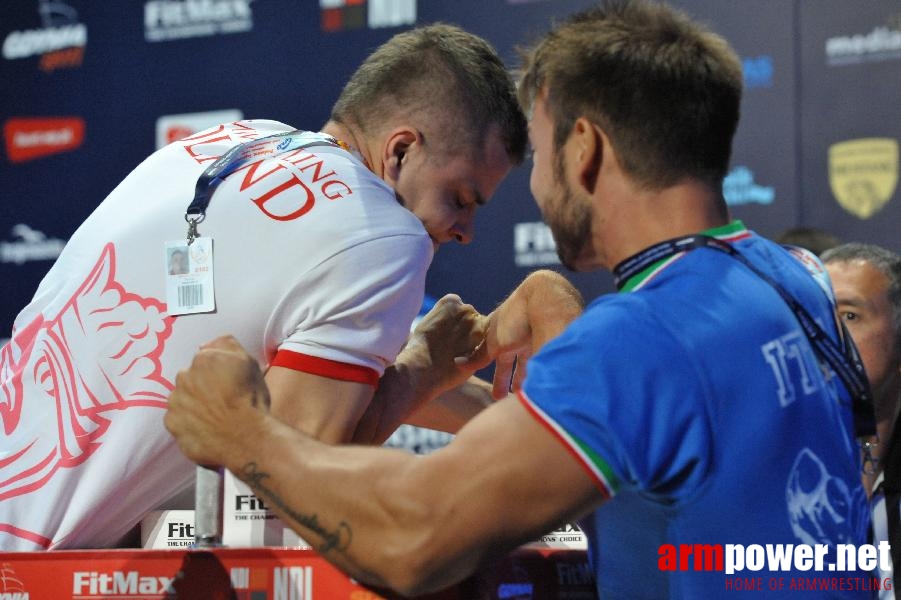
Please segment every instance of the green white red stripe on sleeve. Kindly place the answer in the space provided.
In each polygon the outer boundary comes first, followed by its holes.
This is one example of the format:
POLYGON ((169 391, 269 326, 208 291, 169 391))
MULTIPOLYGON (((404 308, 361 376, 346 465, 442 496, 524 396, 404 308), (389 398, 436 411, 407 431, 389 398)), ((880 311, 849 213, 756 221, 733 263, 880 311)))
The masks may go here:
POLYGON ((619 481, 606 461, 586 444, 571 435, 528 397, 524 391, 517 391, 517 397, 530 414, 556 438, 561 442, 587 472, 606 500, 615 496, 619 485, 619 481))

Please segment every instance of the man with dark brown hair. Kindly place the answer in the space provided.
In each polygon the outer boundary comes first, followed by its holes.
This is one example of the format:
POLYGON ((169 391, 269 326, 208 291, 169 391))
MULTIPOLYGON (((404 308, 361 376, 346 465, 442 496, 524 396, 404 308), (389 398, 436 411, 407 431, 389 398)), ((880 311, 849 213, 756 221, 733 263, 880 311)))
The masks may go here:
MULTIPOLYGON (((723 39, 667 5, 638 1, 608 3, 566 19, 528 52, 518 95, 528 115, 534 157, 530 187, 556 242, 561 261, 571 269, 611 269, 621 293, 596 299, 558 335, 561 320, 550 318, 567 297, 566 288, 548 276, 530 276, 488 318, 486 340, 469 356, 419 369, 414 349, 397 361, 413 387, 439 370, 461 377, 497 356, 496 395, 505 393, 512 354, 528 359, 523 385, 473 418, 447 446, 423 458, 377 448, 324 446, 284 426, 261 411, 268 394, 257 367, 230 338, 217 340, 180 375, 165 422, 188 457, 201 464, 225 465, 253 487, 305 539, 356 579, 412 595, 456 582, 496 555, 577 518, 588 536, 590 561, 601 598, 721 598, 736 575, 769 581, 767 570, 724 574, 724 562, 743 570, 745 547, 864 544, 869 520, 850 412, 851 393, 819 367, 818 349, 801 328, 800 317, 825 326, 817 344, 840 345, 832 302, 803 264, 787 251, 730 220, 721 191, 739 115, 742 75, 740 60, 723 39), (779 293, 797 300, 791 308, 779 293)), ((803 564, 789 563, 777 577, 808 576, 803 564)), ((859 591, 823 591, 818 597, 870 594, 859 591)), ((861 382, 855 369, 848 384, 861 382)))

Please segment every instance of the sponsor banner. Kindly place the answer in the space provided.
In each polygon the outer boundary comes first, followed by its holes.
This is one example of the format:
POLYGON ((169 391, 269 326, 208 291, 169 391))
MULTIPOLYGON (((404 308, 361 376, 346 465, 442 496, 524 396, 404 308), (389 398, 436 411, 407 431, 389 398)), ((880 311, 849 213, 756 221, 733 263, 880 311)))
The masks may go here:
POLYGON ((552 233, 550 229, 544 222, 523 222, 514 224, 513 240, 514 246, 514 259, 516 266, 528 268, 550 265, 559 265, 560 263, 552 233))
POLYGON ((250 32, 253 28, 253 14, 251 8, 252 0, 147 0, 144 5, 144 19, 145 41, 150 42, 162 42, 192 38, 250 32))
POLYGON ((30 29, 12 31, 6 34, 2 47, 2 55, 5 60, 19 60, 36 56, 40 57, 39 66, 42 71, 49 72, 59 68, 81 67, 87 42, 87 27, 79 21, 77 11, 62 0, 48 1, 35 0, 35 6, 41 21, 41 26, 30 29))
POLYGON ((447 445, 455 436, 452 434, 436 430, 408 425, 400 425, 384 443, 386 447, 400 448, 418 454, 428 454, 447 445))
POLYGON ((157 549, 188 548, 192 547, 195 541, 194 525, 195 521, 195 515, 194 510, 160 510, 149 513, 141 522, 141 547, 147 549, 157 549))
POLYGON ((593 600, 597 599, 596 585, 594 575, 586 559, 586 552, 576 550, 532 551, 520 550, 508 556, 489 573, 483 575, 482 594, 467 596, 467 600, 474 598, 497 600, 533 600, 552 599, 593 600))
POLYGON ((825 45, 826 64, 830 66, 837 66, 859 64, 867 62, 879 62, 897 60, 901 60, 901 28, 882 25, 874 27, 871 31, 865 33, 861 32, 845 35, 835 36, 826 40, 825 45))
POLYGON ((742 58, 744 84, 746 89, 759 88, 772 88, 774 84, 774 72, 773 57, 768 55, 761 55, 754 57, 748 57, 742 58))
MULTIPOLYGON (((115 550, 0 553, 0 600, 195 600, 203 598, 233 598, 240 600, 384 600, 385 596, 354 581, 311 550, 275 548, 261 549, 214 548, 201 550, 115 550)), ((431 600, 576 598, 596 599, 594 580, 585 552, 573 550, 542 550, 521 548, 457 585, 427 596, 431 600)))
POLYGON ((320 0, 320 23, 322 31, 331 32, 368 28, 372 29, 410 25, 416 23, 417 13, 417 0, 320 0))
POLYGON ((229 471, 225 471, 223 484, 222 537, 223 544, 230 547, 247 547, 280 546, 306 548, 311 547, 292 530, 284 524, 248 486, 229 471))
POLYGON ((861 219, 869 219, 889 202, 897 187, 899 174, 899 144, 897 140, 889 138, 865 138, 845 141, 834 144, 828 150, 829 183, 833 194, 842 208, 861 219))
POLYGON ((238 109, 226 109, 222 110, 188 113, 162 116, 157 119, 155 131, 156 137, 156 149, 161 148, 175 141, 188 137, 193 134, 223 123, 229 123, 243 119, 243 112, 238 109))
POLYGON ((538 541, 529 544, 529 547, 555 548, 564 549, 587 550, 588 544, 587 536, 584 533, 576 524, 566 524, 544 535, 538 541))
POLYGON ((757 204, 768 205, 774 203, 775 193, 774 187, 756 184, 754 173, 746 166, 739 165, 732 168, 723 181, 723 195, 728 205, 732 206, 756 203, 757 204))
POLYGON ((0 583, 0 596, 25 600, 53 599, 58 600, 116 600, 224 598, 229 597, 251 600, 327 600, 335 598, 354 598, 357 593, 369 593, 367 589, 351 580, 312 551, 249 551, 218 549, 211 551, 147 550, 61 551, 49 553, 0 553, 0 567, 4 576, 0 583))
POLYGON ((26 224, 18 223, 11 228, 12 241, 0 241, 0 263, 8 263, 21 265, 27 262, 55 260, 61 253, 67 241, 56 238, 49 238, 42 232, 33 229, 26 224))
POLYGON ((10 162, 17 163, 31 160, 76 149, 83 144, 85 133, 85 121, 79 117, 23 117, 8 119, 4 124, 4 137, 7 156, 10 162))

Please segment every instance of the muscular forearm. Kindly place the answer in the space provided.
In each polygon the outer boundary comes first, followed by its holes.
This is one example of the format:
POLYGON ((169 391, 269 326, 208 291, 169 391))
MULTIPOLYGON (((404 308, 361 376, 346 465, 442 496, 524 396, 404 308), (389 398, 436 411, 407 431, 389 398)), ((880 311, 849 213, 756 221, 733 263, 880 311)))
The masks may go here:
POLYGON ((398 362, 388 368, 383 375, 368 410, 361 419, 353 438, 353 442, 359 444, 381 444, 402 424, 407 416, 433 395, 431 391, 420 385, 421 380, 418 369, 405 363, 402 357, 399 357, 398 362))
POLYGON ((491 394, 491 384, 476 377, 471 377, 468 381, 458 387, 448 391, 421 406, 405 420, 405 423, 451 433, 455 433, 472 418, 493 402, 491 394))
POLYGON ((487 318, 479 314, 472 306, 464 304, 457 296, 449 295, 440 299, 433 309, 425 316, 396 360, 384 373, 369 408, 361 421, 354 438, 356 443, 381 443, 391 435, 400 424, 408 422, 413 412, 420 411, 413 423, 443 431, 454 432, 469 418, 480 410, 491 398, 479 397, 478 384, 465 385, 476 369, 457 365, 456 357, 469 355, 477 345, 483 341, 487 318))
POLYGON ((404 365, 395 365, 386 372, 369 410, 361 421, 353 438, 355 444, 382 444, 403 423, 449 433, 455 433, 472 418, 493 402, 491 395, 491 384, 474 376, 461 385, 438 395, 433 387, 417 385, 417 373, 404 365))
POLYGON ((457 320, 467 334, 464 338, 471 345, 453 346, 459 352, 449 352, 445 338, 459 339, 459 336, 446 336, 443 329, 434 326, 455 320, 442 321, 436 318, 401 354, 394 365, 387 369, 367 413, 361 421, 353 440, 357 443, 383 443, 401 423, 407 423, 453 433, 492 401, 492 393, 496 399, 506 394, 510 383, 505 367, 498 369, 494 387, 471 376, 472 372, 485 366, 499 353, 518 349, 523 343, 528 345, 526 357, 556 336, 581 313, 583 303, 580 294, 562 275, 548 270, 540 270, 530 274, 492 314, 493 328, 488 341, 470 364, 455 366, 454 357, 468 355, 475 346, 472 342, 476 337, 482 317, 469 307, 461 312, 458 298, 454 303, 442 298, 443 307, 456 308, 465 317, 457 320))
POLYGON ((164 421, 187 457, 199 465, 224 466, 248 483, 290 527, 315 547, 326 559, 361 581, 411 595, 440 589, 470 574, 491 553, 504 552, 584 513, 597 503, 598 493, 581 464, 515 399, 508 398, 492 405, 463 427, 451 444, 424 457, 401 451, 360 446, 334 446, 319 442, 266 412, 270 396, 256 361, 231 337, 217 339, 196 355, 190 368, 178 373, 164 421), (547 494, 558 489, 567 489, 567 494, 547 494))
POLYGON ((439 566, 428 558, 434 554, 428 548, 447 547, 447 543, 435 544, 447 519, 440 518, 444 498, 418 464, 422 459, 401 451, 355 447, 327 447, 286 427, 273 419, 264 418, 252 426, 257 433, 241 437, 255 442, 232 445, 226 466, 255 490, 278 515, 325 558, 354 578, 370 585, 389 588, 404 594, 418 594, 439 589, 462 578, 477 567, 478 552, 442 558, 439 566))

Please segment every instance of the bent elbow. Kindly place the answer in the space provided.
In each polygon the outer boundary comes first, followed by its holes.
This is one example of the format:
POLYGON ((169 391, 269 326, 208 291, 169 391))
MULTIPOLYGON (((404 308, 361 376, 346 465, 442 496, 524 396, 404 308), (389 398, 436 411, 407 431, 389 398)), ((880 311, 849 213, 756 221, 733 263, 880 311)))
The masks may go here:
POLYGON ((455 577, 457 570, 447 555, 444 544, 431 543, 429 534, 417 536, 417 541, 408 539, 395 545, 395 551, 388 550, 383 546, 381 573, 379 578, 384 585, 404 597, 414 597, 439 591, 465 577, 465 573, 455 577))
POLYGON ((394 563, 391 573, 387 581, 388 585, 392 590, 405 597, 415 597, 439 591, 455 582, 448 579, 442 570, 433 568, 431 562, 423 560, 422 554, 411 551, 404 557, 394 563))

